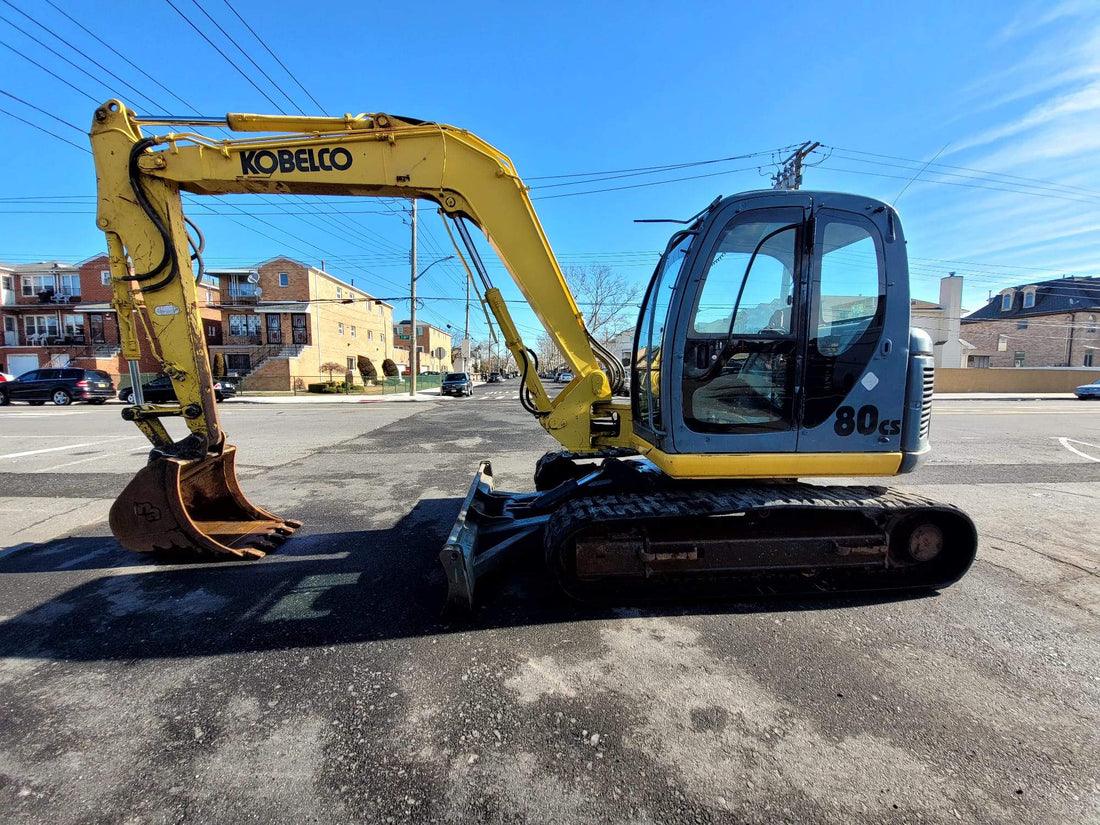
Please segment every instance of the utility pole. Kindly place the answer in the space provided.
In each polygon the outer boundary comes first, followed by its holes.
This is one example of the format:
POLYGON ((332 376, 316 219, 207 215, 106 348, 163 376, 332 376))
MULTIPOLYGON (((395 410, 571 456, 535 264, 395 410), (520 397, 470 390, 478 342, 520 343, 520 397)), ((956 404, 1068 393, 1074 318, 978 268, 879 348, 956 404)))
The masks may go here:
POLYGON ((410 259, 411 263, 410 310, 410 356, 409 360, 410 368, 410 397, 415 397, 417 391, 416 387, 418 366, 417 351, 416 316, 417 249, 417 202, 415 197, 412 201, 411 216, 411 250, 410 259))
POLYGON ((798 190, 802 183, 802 168, 804 160, 820 146, 820 142, 813 142, 807 141, 800 146, 787 158, 783 162, 779 169, 773 177, 773 190, 798 190))
POLYGON ((465 318, 464 337, 462 347, 463 369, 467 372, 471 371, 470 363, 471 357, 471 350, 469 332, 471 276, 467 272, 466 285, 466 301, 465 318))

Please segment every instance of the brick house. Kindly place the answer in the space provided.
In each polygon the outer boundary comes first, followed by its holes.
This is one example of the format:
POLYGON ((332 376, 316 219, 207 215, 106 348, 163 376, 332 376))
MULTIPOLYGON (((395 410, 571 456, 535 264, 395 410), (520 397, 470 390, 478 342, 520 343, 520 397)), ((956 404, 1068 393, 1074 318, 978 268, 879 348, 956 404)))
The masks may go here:
MULTIPOLYGON (((451 372, 451 357, 453 345, 452 335, 449 331, 426 323, 418 322, 416 326, 416 346, 419 357, 419 372, 451 372)), ((395 362, 403 368, 403 372, 408 369, 411 340, 411 320, 405 319, 394 326, 395 349, 395 362)))
MULTIPOLYGON (((210 358, 222 352, 228 374, 248 377, 246 388, 265 390, 291 390, 299 378, 304 383, 320 380, 323 363, 334 362, 355 373, 359 354, 369 357, 381 375, 383 360, 393 357, 392 306, 318 269, 281 256, 251 268, 207 270, 197 285, 198 305, 210 358)), ((11 266, 0 264, 0 323, 5 334, 0 355, 1 370, 17 375, 40 366, 71 365, 107 371, 118 381, 129 373, 121 349, 106 254, 73 265, 55 262, 11 266)), ((141 372, 155 374, 161 370, 147 341, 142 340, 141 372)))
MULTIPOLYGON (((113 297, 107 255, 98 255, 75 265, 54 261, 12 266, 0 265, 0 321, 4 336, 0 359, 4 371, 17 375, 38 367, 67 365, 102 370, 111 374, 116 380, 129 369, 122 359, 116 313, 110 303, 113 297)), ((141 365, 144 372, 157 372, 156 362, 146 354, 141 365)))
POLYGON ((1063 278, 1006 288, 991 298, 988 304, 962 320, 962 336, 976 348, 969 352, 969 367, 1085 367, 1100 366, 1100 277, 1065 277, 1063 278))

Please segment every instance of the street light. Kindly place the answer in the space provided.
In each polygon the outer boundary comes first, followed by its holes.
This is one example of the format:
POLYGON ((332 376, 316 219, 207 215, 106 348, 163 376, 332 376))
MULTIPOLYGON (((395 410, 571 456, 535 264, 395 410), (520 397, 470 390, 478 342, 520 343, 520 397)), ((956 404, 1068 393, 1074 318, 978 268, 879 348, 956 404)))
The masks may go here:
MULTIPOLYGON (((417 370, 418 372, 416 317, 416 281, 431 268, 437 264, 455 258, 454 254, 445 257, 435 260, 411 278, 410 291, 410 397, 415 397, 417 391, 416 386, 417 370)), ((415 233, 412 251, 412 271, 415 272, 416 258, 415 233)), ((415 215, 415 200, 414 202, 414 217, 415 215)))

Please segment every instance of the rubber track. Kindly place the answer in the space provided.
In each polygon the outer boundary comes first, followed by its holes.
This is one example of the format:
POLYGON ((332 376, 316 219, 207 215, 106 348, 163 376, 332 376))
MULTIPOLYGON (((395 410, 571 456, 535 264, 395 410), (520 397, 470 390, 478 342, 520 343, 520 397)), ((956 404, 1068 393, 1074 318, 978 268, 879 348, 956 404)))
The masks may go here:
MULTIPOLYGON (((677 490, 659 491, 642 495, 617 494, 574 499, 562 505, 548 523, 543 539, 548 562, 577 534, 594 525, 605 527, 619 523, 641 525, 644 521, 711 517, 767 511, 846 510, 861 519, 869 518, 881 525, 890 521, 892 517, 915 513, 941 512, 957 516, 970 525, 970 519, 958 508, 911 493, 879 486, 821 486, 793 482, 782 484, 709 485, 677 490)), ((947 586, 962 576, 971 565, 977 536, 968 557, 957 559, 945 576, 930 581, 923 565, 897 569, 881 569, 870 574, 881 579, 880 586, 867 586, 868 572, 862 570, 857 580, 853 575, 851 591, 863 592, 911 587, 929 588, 947 586)), ((798 571, 773 576, 778 581, 800 576, 798 571)), ((849 575, 844 570, 829 573, 830 579, 839 580, 849 575)), ((850 589, 842 585, 829 588, 842 591, 850 589)), ((563 587, 570 590, 568 582, 562 582, 563 587)))

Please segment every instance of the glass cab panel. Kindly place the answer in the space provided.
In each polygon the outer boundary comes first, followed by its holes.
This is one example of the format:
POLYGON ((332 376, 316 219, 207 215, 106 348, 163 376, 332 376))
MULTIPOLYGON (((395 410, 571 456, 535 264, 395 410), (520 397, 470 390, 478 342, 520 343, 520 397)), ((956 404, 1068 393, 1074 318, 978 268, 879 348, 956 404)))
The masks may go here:
POLYGON ((803 236, 803 210, 799 208, 773 208, 740 213, 729 219, 709 244, 700 251, 701 280, 687 317, 682 376, 682 414, 686 429, 698 433, 740 435, 768 433, 785 433, 783 443, 793 451, 797 426, 795 400, 798 378, 803 236))

